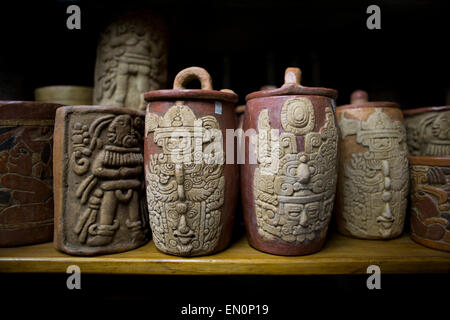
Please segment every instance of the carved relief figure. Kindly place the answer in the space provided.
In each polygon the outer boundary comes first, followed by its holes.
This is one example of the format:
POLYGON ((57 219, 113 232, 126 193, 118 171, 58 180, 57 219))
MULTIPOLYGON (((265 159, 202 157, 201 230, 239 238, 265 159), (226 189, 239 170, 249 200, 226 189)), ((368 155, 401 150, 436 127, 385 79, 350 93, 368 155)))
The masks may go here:
POLYGON ((71 156, 70 167, 77 176, 84 177, 76 189, 76 196, 79 200, 79 213, 72 231, 76 234, 80 243, 89 246, 104 246, 110 244, 119 228, 127 228, 130 240, 136 243, 142 241, 144 237, 144 221, 142 217, 142 206, 140 202, 140 194, 144 188, 141 179, 143 172, 143 156, 141 146, 142 140, 143 122, 140 117, 133 117, 127 114, 119 115, 110 114, 99 117, 89 125, 78 122, 74 123, 72 131, 72 143, 73 151, 71 156), (119 216, 124 217, 125 226, 121 226, 119 216))
POLYGON ((256 207, 256 215, 259 235, 266 240, 273 240, 277 239, 292 243, 302 243, 307 240, 325 236, 332 211, 337 177, 336 167, 337 151, 337 131, 333 114, 330 108, 326 108, 326 117, 324 125, 319 132, 313 132, 315 124, 315 115, 313 105, 308 98, 298 97, 289 99, 284 104, 281 111, 281 121, 284 132, 279 135, 272 129, 267 109, 261 110, 258 121, 257 159, 259 166, 255 169, 254 178, 254 187, 256 207), (304 135, 304 151, 298 152, 297 138, 304 135))
POLYGON ((161 88, 165 85, 167 74, 167 51, 166 34, 162 27, 163 21, 152 16, 138 15, 130 15, 122 18, 108 26, 102 35, 98 46, 95 76, 95 83, 94 104, 123 107, 135 109, 145 109, 144 92, 161 88))
POLYGON ((430 156, 446 156, 450 155, 450 111, 444 111, 440 112, 428 112, 414 116, 406 117, 405 123, 407 131, 407 139, 410 155, 415 156, 423 155, 430 156))
POLYGON ((384 112, 382 108, 376 108, 365 121, 347 118, 345 110, 342 114, 340 121, 341 135, 342 139, 355 134, 357 143, 367 148, 366 152, 358 154, 352 154, 351 158, 344 166, 343 212, 342 213, 346 228, 353 236, 387 238, 397 235, 402 232, 407 201, 408 183, 408 156, 405 130, 401 122, 392 120, 389 115, 384 112))
POLYGON ((181 256, 206 254, 214 250, 218 243, 222 226, 221 216, 224 199, 224 193, 225 183, 223 159, 223 148, 219 124, 214 116, 205 116, 198 119, 190 108, 181 102, 176 102, 162 117, 153 113, 148 114, 146 120, 146 135, 153 134, 154 143, 161 148, 161 153, 154 153, 150 155, 150 162, 146 169, 147 197, 151 225, 156 246, 163 252, 181 256))
POLYGON ((411 197, 412 201, 411 206, 411 228, 413 238, 423 244, 432 247, 445 250, 450 251, 450 201, 449 197, 450 191, 450 168, 448 167, 417 165, 411 165, 411 176, 412 188, 411 197))
MULTIPOLYGON (((53 226, 52 150, 53 126, 46 125, 40 126, 27 125, 18 121, 17 126, 2 126, 0 121, 0 230, 11 230, 24 229, 32 227, 47 226, 53 226)), ((52 238, 49 233, 48 239, 52 238)))

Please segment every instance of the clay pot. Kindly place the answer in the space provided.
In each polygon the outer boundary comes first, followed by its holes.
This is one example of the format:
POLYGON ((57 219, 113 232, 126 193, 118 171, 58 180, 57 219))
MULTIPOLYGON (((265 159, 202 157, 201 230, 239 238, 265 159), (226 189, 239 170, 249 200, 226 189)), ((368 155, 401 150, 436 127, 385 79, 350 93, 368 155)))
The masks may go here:
POLYGON ((145 211, 143 171, 143 150, 144 112, 112 107, 88 106, 60 107, 56 113, 54 147, 55 238, 53 243, 57 249, 73 255, 93 255, 126 251, 140 246, 148 241, 148 220, 145 211))
POLYGON ((93 97, 93 87, 77 86, 47 86, 45 87, 38 88, 34 90, 35 100, 40 101, 57 103, 65 105, 91 105, 93 97))
POLYGON ((450 252, 450 203, 449 199, 450 183, 450 157, 438 157, 418 156, 410 158, 411 196, 411 236, 413 240, 425 246, 432 248, 450 252))
POLYGON ((48 103, 11 101, 0 101, 0 246, 12 246, 51 241, 53 236, 53 184, 52 161, 53 129, 56 109, 61 105, 48 103))
POLYGON ((240 105, 235 108, 235 109, 237 120, 237 128, 241 128, 242 130, 243 125, 245 109, 245 105, 240 105))
POLYGON ((443 106, 441 107, 430 107, 406 110, 403 112, 405 119, 405 124, 407 131, 407 140, 410 156, 450 156, 450 106, 443 106))
POLYGON ((337 117, 340 129, 340 138, 339 183, 338 187, 336 215, 338 231, 345 235, 366 239, 389 239, 399 236, 402 232, 404 224, 407 203, 408 189, 408 153, 406 143, 406 136, 402 113, 397 104, 392 102, 367 102, 367 94, 362 91, 357 91, 352 94, 351 104, 337 107, 337 117))
POLYGON ((144 110, 145 108, 144 93, 150 90, 165 88, 167 77, 168 38, 166 25, 163 18, 151 12, 130 12, 113 19, 101 34, 97 50, 94 85, 95 90, 94 97, 94 104, 144 110))
POLYGON ((285 75, 285 83, 281 88, 255 92, 246 96, 247 106, 244 122, 244 132, 257 134, 256 145, 250 144, 250 139, 246 139, 246 149, 250 158, 241 167, 241 192, 244 209, 244 216, 250 244, 258 250, 281 255, 301 255, 313 253, 320 250, 324 244, 333 206, 337 176, 337 130, 334 112, 334 104, 338 93, 334 89, 305 87, 300 84, 301 72, 299 68, 287 68, 285 75), (256 153, 256 159, 251 158, 256 153))
POLYGON ((230 90, 212 91, 212 83, 210 75, 203 68, 193 67, 181 71, 174 80, 173 90, 162 90, 147 92, 144 97, 148 102, 146 117, 145 160, 145 168, 148 206, 154 242, 160 251, 170 254, 182 256, 195 256, 211 254, 224 249, 230 241, 237 197, 238 183, 238 168, 236 163, 224 163, 226 157, 227 129, 236 129, 234 102, 239 98, 230 90), (197 78, 201 84, 201 89, 184 89, 186 83, 197 78))

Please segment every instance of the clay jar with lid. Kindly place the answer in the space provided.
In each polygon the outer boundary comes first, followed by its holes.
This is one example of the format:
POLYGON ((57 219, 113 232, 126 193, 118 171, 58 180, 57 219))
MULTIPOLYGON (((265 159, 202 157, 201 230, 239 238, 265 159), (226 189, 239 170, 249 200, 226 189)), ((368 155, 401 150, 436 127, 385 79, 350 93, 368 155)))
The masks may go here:
POLYGON ((411 236, 413 240, 425 246, 432 248, 450 252, 450 201, 449 197, 450 185, 450 157, 412 156, 410 160, 411 194, 411 236))
POLYGON ((237 164, 226 161, 229 144, 234 152, 233 141, 227 141, 226 129, 236 129, 235 104, 239 97, 230 90, 213 91, 211 77, 205 69, 192 67, 181 71, 174 80, 173 90, 158 90, 145 93, 145 98, 148 103, 146 113, 145 144, 145 172, 148 208, 153 237, 156 247, 164 253, 181 256, 196 256, 212 254, 224 249, 230 241, 236 206, 239 174, 237 164), (184 89, 188 82, 198 79, 201 84, 201 89, 184 89))
POLYGON ((406 136, 402 113, 398 105, 392 102, 368 102, 367 92, 362 91, 355 91, 351 98, 351 104, 338 107, 336 112, 340 131, 340 149, 339 172, 336 215, 338 231, 345 235, 366 239, 389 239, 399 236, 403 229, 407 203, 409 175, 408 170, 408 153, 406 143, 406 136))
POLYGON ((241 189, 246 227, 250 244, 258 250, 279 255, 301 255, 310 254, 320 250, 324 244, 334 202, 337 176, 337 130, 334 112, 334 107, 337 91, 325 88, 306 87, 301 85, 301 71, 297 68, 287 68, 285 74, 285 84, 280 88, 255 92, 246 96, 247 106, 244 122, 244 133, 254 136, 244 140, 248 157, 241 167, 241 189))
POLYGON ((450 106, 442 106, 440 107, 429 107, 406 110, 403 112, 405 119, 405 124, 407 132, 407 140, 410 156, 450 156, 450 106))
POLYGON ((61 106, 57 104, 38 102, 10 101, 0 101, 0 246, 14 246, 51 241, 53 236, 53 184, 52 161, 53 134, 56 109, 61 106))

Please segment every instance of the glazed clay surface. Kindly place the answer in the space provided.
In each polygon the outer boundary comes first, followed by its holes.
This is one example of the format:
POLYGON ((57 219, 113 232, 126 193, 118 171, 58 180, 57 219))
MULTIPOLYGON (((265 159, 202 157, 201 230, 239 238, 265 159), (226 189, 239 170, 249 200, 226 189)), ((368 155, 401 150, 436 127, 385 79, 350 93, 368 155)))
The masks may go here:
POLYGON ((408 153, 406 143, 406 135, 401 111, 395 103, 383 102, 369 102, 365 99, 356 102, 352 99, 352 105, 337 107, 337 114, 340 131, 340 156, 339 179, 337 206, 337 220, 338 230, 343 234, 365 239, 389 239, 400 235, 403 229, 406 210, 408 190, 408 153))
POLYGON ((412 239, 421 244, 428 247, 450 252, 450 201, 449 197, 450 187, 450 157, 410 157, 411 191, 411 235, 412 239))
POLYGON ((174 90, 161 90, 147 93, 146 98, 149 102, 146 117, 145 163, 148 206, 154 241, 158 249, 166 253, 181 256, 194 256, 211 254, 225 248, 230 240, 236 203, 238 173, 236 164, 225 164, 225 147, 226 139, 225 128, 234 129, 236 124, 233 104, 237 99, 235 93, 214 91, 209 74, 204 69, 193 67, 180 72, 174 81, 174 90), (193 78, 198 78, 202 85, 202 90, 185 90, 183 85, 193 78))
MULTIPOLYGON (((333 206, 337 176, 337 129, 334 114, 334 102, 337 92, 331 89, 304 87, 300 85, 300 70, 296 68, 287 68, 285 76, 285 84, 282 88, 256 92, 247 96, 247 107, 244 123, 244 130, 254 129, 257 133, 255 147, 257 164, 246 162, 241 168, 241 189, 244 208, 244 215, 250 243, 253 247, 266 252, 284 255, 298 255, 316 252, 323 246, 333 206)), ((245 150, 252 151, 248 142, 245 150)))
POLYGON ((122 108, 77 106, 60 108, 56 115, 54 151, 55 201, 55 236, 54 243, 57 249, 76 255, 91 255, 126 251, 144 244, 148 240, 144 198, 142 137, 144 129, 144 113, 122 108))
POLYGON ((410 156, 450 156, 450 106, 445 106, 443 107, 431 107, 416 109, 406 110, 404 111, 406 130, 407 128, 407 140, 410 156))
POLYGON ((146 91, 159 89, 165 86, 167 75, 167 33, 164 20, 152 13, 128 13, 113 21, 104 31, 101 35, 98 46, 95 73, 94 104, 144 110, 145 104, 143 95, 146 91))
POLYGON ((0 246, 12 246, 30 244, 41 242, 51 241, 53 236, 53 192, 52 153, 54 118, 56 110, 60 105, 47 103, 0 101, 0 246))

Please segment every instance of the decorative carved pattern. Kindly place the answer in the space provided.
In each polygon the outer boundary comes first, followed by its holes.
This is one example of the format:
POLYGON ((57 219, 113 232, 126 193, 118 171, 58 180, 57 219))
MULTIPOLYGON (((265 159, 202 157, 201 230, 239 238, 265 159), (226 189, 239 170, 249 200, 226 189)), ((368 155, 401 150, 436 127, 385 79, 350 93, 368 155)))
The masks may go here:
POLYGON ((221 216, 224 199, 225 178, 223 171, 223 148, 219 124, 214 116, 207 116, 197 119, 192 110, 181 102, 177 102, 161 117, 153 113, 147 114, 146 123, 146 129, 147 135, 153 133, 154 144, 162 148, 162 153, 151 154, 149 163, 146 169, 147 195, 153 238, 157 247, 164 252, 176 255, 189 256, 206 254, 212 252, 216 247, 220 237, 222 226, 221 216))
POLYGON ((143 132, 143 120, 139 117, 133 117, 127 114, 117 115, 109 114, 98 117, 89 125, 79 121, 75 122, 71 131, 72 149, 70 167, 76 176, 82 177, 82 180, 74 179, 73 186, 77 186, 74 190, 80 204, 72 206, 73 212, 80 212, 70 232, 75 233, 80 244, 92 247, 104 246, 120 241, 115 241, 116 234, 120 228, 127 236, 125 240, 135 243, 141 242, 145 237, 144 225, 145 221, 142 217, 141 193, 143 188, 141 178, 143 171, 143 155, 141 147, 142 137, 139 132, 143 132), (125 226, 121 226, 120 220, 125 220, 125 226))
POLYGON ((325 236, 331 216, 337 178, 336 168, 337 164, 337 131, 333 114, 330 108, 326 108, 326 117, 324 125, 319 132, 312 132, 315 117, 311 102, 305 98, 293 98, 286 101, 282 109, 282 118, 283 128, 289 132, 284 132, 279 135, 271 127, 267 109, 262 110, 259 115, 258 122, 257 160, 259 165, 254 174, 254 187, 256 207, 256 215, 259 235, 266 240, 273 240, 278 239, 291 243, 302 243, 306 240, 312 240, 316 238, 325 236), (304 134, 304 152, 298 152, 297 135, 304 134))
POLYGON ((387 238, 397 235, 402 232, 407 201, 408 183, 408 156, 405 130, 401 122, 392 120, 381 108, 375 108, 374 112, 364 121, 347 118, 345 111, 341 114, 340 125, 342 139, 351 135, 356 135, 356 143, 368 148, 366 152, 359 154, 353 154, 350 160, 344 166, 343 209, 342 213, 346 229, 354 236, 365 237, 376 237, 387 238))
POLYGON ((280 116, 283 129, 296 135, 303 135, 310 132, 314 129, 315 121, 315 115, 313 106, 310 100, 306 98, 299 97, 290 99, 283 105, 280 116))
POLYGON ((145 102, 142 93, 162 88, 165 84, 167 76, 167 51, 166 32, 162 29, 163 21, 152 16, 140 15, 130 15, 122 18, 108 26, 101 36, 98 48, 95 75, 95 84, 94 103, 100 105, 124 107, 135 109, 145 109, 145 102))
POLYGON ((423 114, 407 117, 405 119, 405 123, 407 131, 407 141, 410 155, 415 156, 446 156, 450 155, 450 111, 444 111, 442 112, 427 112, 423 114))
POLYGON ((449 197, 450 191, 450 167, 415 165, 411 165, 411 184, 412 188, 411 193, 411 231, 414 238, 425 245, 440 249, 450 251, 450 201, 449 197))
POLYGON ((4 126, 4 121, 0 121, 0 234, 3 230, 24 229, 53 225, 52 150, 53 128, 46 120, 36 120, 32 123, 26 120, 15 121, 14 126, 4 126), (39 127, 39 122, 43 123, 39 127))

